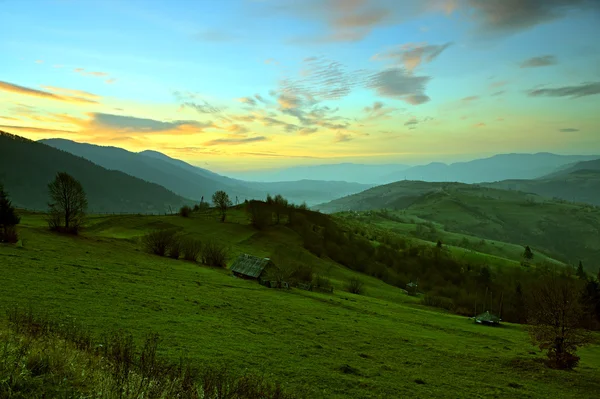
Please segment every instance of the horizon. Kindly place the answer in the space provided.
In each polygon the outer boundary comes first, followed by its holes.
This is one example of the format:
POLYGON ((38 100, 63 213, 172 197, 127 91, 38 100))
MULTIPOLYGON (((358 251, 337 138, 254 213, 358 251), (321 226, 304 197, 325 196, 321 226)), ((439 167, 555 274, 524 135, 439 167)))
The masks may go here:
POLYGON ((476 0, 430 0, 398 3, 390 0, 308 1, 301 8, 289 1, 259 0, 233 0, 225 2, 130 2, 88 1, 84 4, 67 1, 38 1, 35 8, 10 0, 1 3, 7 17, 0 52, 13 55, 2 63, 5 71, 0 79, 0 129, 32 139, 60 138, 135 151, 152 150, 219 173, 283 169, 288 167, 348 163, 372 165, 401 164, 413 166, 434 162, 453 163, 512 153, 541 153, 595 155, 600 151, 600 119, 596 112, 600 87, 600 44, 593 39, 600 34, 598 20, 600 5, 592 0, 560 0, 547 4, 526 0, 517 5, 476 0))

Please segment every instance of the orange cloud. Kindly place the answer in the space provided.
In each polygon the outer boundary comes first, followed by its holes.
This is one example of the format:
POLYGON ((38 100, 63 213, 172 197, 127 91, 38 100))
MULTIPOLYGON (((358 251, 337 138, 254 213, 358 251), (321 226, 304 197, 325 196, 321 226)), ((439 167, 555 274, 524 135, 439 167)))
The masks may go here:
POLYGON ((71 134, 75 134, 78 132, 73 131, 57 129, 52 129, 40 128, 28 126, 1 125, 0 126, 1 129, 6 129, 12 131, 22 132, 27 133, 39 133, 62 134, 67 133, 71 134))
POLYGON ((72 89, 62 88, 51 86, 41 85, 42 88, 49 91, 60 94, 92 99, 96 100, 101 97, 95 94, 84 91, 76 90, 72 89))
POLYGON ((49 92, 30 88, 6 82, 0 81, 0 90, 14 93, 42 98, 47 99, 66 102, 77 103, 81 103, 98 104, 98 101, 93 100, 88 98, 79 97, 67 95, 62 95, 56 94, 49 92))
POLYGON ((204 143, 205 146, 226 145, 236 145, 252 143, 257 142, 266 141, 269 139, 264 136, 255 136, 257 137, 243 138, 233 138, 217 139, 209 141, 204 143))
POLYGON ((108 76, 109 74, 105 72, 100 72, 94 71, 88 72, 83 68, 76 68, 75 67, 74 72, 78 73, 82 75, 87 75, 91 76, 100 77, 108 76))

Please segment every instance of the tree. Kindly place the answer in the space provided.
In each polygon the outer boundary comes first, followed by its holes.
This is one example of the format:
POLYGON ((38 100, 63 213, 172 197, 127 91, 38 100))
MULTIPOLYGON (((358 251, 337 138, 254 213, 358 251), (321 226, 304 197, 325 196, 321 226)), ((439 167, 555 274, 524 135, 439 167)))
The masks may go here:
POLYGON ((582 261, 579 261, 579 264, 577 269, 576 274, 579 278, 583 280, 587 280, 587 275, 583 268, 583 266, 582 261))
POLYGON ((276 223, 279 224, 280 220, 281 214, 285 212, 288 207, 288 202, 282 195, 278 194, 273 198, 274 209, 275 208, 276 219, 276 223))
POLYGON ((69 233, 76 234, 82 226, 84 221, 85 213, 88 204, 86 195, 80 182, 65 172, 58 172, 53 182, 48 185, 51 203, 49 205, 49 227, 54 230, 61 230, 69 233))
POLYGON ((213 202, 220 212, 222 222, 225 222, 226 217, 227 209, 233 205, 228 195, 225 191, 219 190, 214 193, 212 199, 213 202))
POLYGON ((15 226, 20 223, 20 218, 17 213, 10 200, 8 194, 4 189, 2 185, 0 185, 0 242, 8 242, 12 243, 18 241, 18 237, 15 226))
POLYGON ((581 281, 565 275, 559 275, 556 271, 550 270, 539 277, 531 286, 527 296, 527 320, 530 325, 529 332, 533 342, 541 349, 547 351, 548 363, 550 367, 562 369, 573 369, 578 363, 579 357, 575 355, 577 348, 589 343, 591 337, 589 333, 580 328, 584 313, 580 298, 582 290, 581 281))
POLYGON ((522 255, 523 261, 522 259, 521 265, 524 266, 529 266, 531 261, 534 257, 534 255, 530 247, 528 246, 526 246, 523 254, 522 255))

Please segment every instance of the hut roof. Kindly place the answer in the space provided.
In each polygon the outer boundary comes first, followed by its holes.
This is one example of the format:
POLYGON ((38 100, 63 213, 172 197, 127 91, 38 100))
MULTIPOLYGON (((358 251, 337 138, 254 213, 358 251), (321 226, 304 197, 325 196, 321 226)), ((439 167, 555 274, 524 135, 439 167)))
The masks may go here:
POLYGON ((258 278, 269 263, 272 263, 269 258, 261 258, 254 256, 246 254, 242 254, 236 259, 230 268, 231 271, 237 273, 251 277, 258 278))
POLYGON ((492 314, 488 311, 485 312, 475 317, 475 321, 481 323, 498 323, 502 320, 497 316, 492 314))
POLYGON ((416 289, 417 285, 417 284, 413 282, 408 283, 406 286, 409 287, 412 287, 410 288, 415 287, 416 289))

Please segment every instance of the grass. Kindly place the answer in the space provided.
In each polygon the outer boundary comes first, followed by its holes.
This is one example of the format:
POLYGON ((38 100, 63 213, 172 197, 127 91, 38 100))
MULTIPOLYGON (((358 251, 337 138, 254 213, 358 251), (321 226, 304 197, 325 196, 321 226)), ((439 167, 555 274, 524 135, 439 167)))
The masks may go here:
POLYGON ((250 227, 245 213, 233 210, 226 224, 210 213, 184 218, 177 216, 118 216, 92 217, 87 230, 79 238, 48 233, 41 215, 24 213, 20 230, 25 246, 0 246, 0 311, 16 305, 32 307, 58 318, 68 316, 88 327, 95 336, 117 329, 129 330, 138 344, 150 333, 158 333, 163 341, 158 355, 175 361, 183 356, 198 364, 213 365, 226 364, 235 372, 254 372, 291 390, 307 390, 311 398, 424 397, 448 398, 477 397, 585 398, 600 390, 600 346, 581 349, 581 366, 574 372, 562 372, 543 368, 538 361, 544 357, 530 345, 527 333, 518 325, 507 324, 499 328, 488 328, 474 324, 466 318, 424 307, 400 290, 373 278, 357 274, 332 262, 306 254, 312 261, 315 272, 330 278, 335 288, 334 294, 268 289, 254 282, 233 278, 227 270, 202 266, 192 262, 158 257, 143 252, 139 237, 158 227, 176 228, 182 235, 205 241, 212 239, 225 243, 230 251, 230 259, 245 252, 265 257, 281 245, 300 252, 301 239, 282 225, 259 233, 250 227), (364 284, 364 295, 353 295, 344 290, 349 279, 358 276, 364 284))

